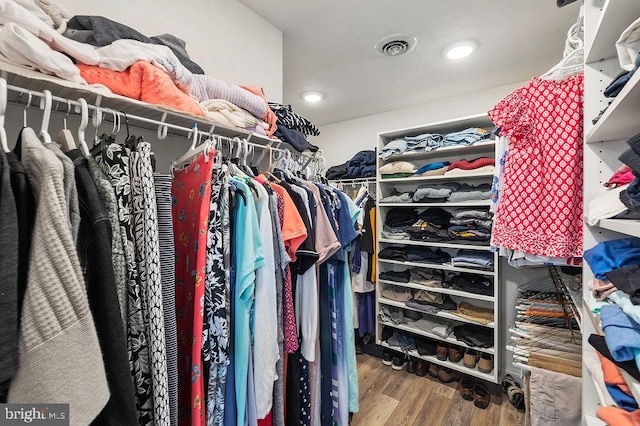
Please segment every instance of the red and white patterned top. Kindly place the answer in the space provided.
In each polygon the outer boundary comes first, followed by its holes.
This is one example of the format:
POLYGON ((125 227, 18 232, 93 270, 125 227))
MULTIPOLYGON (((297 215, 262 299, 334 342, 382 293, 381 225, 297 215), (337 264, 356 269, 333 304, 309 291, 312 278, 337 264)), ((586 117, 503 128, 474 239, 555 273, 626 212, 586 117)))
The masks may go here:
POLYGON ((492 245, 543 256, 560 257, 582 257, 583 210, 583 74, 557 81, 535 78, 500 101, 488 114, 493 123, 501 128, 501 134, 510 138, 504 176, 504 193, 499 203, 492 234, 492 245))

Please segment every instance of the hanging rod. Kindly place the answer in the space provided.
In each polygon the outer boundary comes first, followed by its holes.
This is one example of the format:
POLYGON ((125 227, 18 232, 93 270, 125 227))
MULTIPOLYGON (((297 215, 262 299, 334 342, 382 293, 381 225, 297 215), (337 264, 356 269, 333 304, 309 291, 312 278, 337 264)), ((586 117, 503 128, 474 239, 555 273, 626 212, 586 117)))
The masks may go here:
POLYGON ((342 179, 329 179, 329 182, 335 183, 346 184, 369 183, 373 183, 377 182, 375 177, 370 177, 372 178, 364 178, 342 179))
MULTIPOLYGON (((109 108, 101 107, 97 105, 88 104, 88 108, 96 114, 102 114, 106 112, 117 115, 120 120, 123 116, 127 120, 137 121, 158 126, 160 131, 169 128, 174 130, 186 132, 188 136, 193 133, 193 128, 190 128, 133 114, 126 113, 109 108)), ((306 162, 304 168, 312 162, 319 162, 322 158, 318 156, 304 154, 277 147, 249 142, 252 134, 248 133, 247 135, 243 135, 244 143, 255 148, 280 153, 281 155, 277 160, 287 155, 297 158, 298 163, 306 162)), ((212 123, 210 131, 197 131, 200 135, 213 138, 220 138, 227 141, 231 144, 237 143, 243 140, 238 136, 234 138, 214 133, 216 125, 212 123)), ((21 94, 18 96, 27 95, 40 98, 45 98, 45 93, 13 85, 7 84, 7 90, 21 94)), ((51 100, 56 102, 74 106, 74 113, 79 113, 81 104, 79 101, 52 95, 51 100)), ((274 143, 282 144, 280 140, 273 140, 274 143)), ((194 127, 197 128, 198 122, 194 120, 194 127)), ((163 114, 163 121, 167 115, 163 114)))

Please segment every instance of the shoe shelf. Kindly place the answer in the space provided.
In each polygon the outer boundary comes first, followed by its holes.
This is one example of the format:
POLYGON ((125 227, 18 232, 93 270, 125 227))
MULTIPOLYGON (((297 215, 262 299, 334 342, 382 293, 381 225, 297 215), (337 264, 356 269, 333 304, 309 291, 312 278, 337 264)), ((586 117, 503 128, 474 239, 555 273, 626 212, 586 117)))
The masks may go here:
MULTIPOLYGON (((441 366, 446 367, 464 374, 485 380, 494 383, 498 383, 495 360, 494 363, 494 370, 490 373, 484 373, 474 368, 469 368, 464 366, 461 361, 458 363, 447 361, 438 360, 436 356, 424 355, 419 354, 417 350, 411 350, 407 352, 409 356, 421 359, 441 366)), ((389 344, 381 340, 378 344, 384 347, 398 352, 402 352, 399 347, 390 346, 389 344)))
POLYGON ((440 207, 446 208, 451 207, 490 207, 490 200, 482 200, 480 201, 458 202, 432 203, 379 203, 379 207, 413 207, 417 208, 440 207))
POLYGON ((487 153, 495 151, 495 140, 478 141, 472 145, 460 146, 452 146, 440 148, 427 152, 409 152, 393 155, 386 159, 385 162, 418 160, 459 155, 463 155, 479 153, 487 153))
POLYGON ((450 312, 446 311, 440 311, 436 313, 425 312, 425 311, 407 306, 405 303, 392 300, 381 297, 377 298, 379 303, 384 305, 393 306, 417 312, 423 314, 437 317, 481 326, 489 328, 495 328, 495 323, 493 322, 486 324, 471 320, 455 315, 450 312))
POLYGON ((458 267, 454 267, 449 265, 441 264, 437 264, 417 262, 403 261, 399 261, 388 259, 378 259, 378 263, 383 263, 407 266, 408 267, 416 267, 429 268, 439 270, 458 272, 463 272, 475 274, 480 275, 492 276, 496 276, 496 272, 487 270, 467 268, 458 267))
POLYGON ((471 179, 483 179, 485 180, 492 179, 494 175, 493 173, 476 173, 470 173, 458 175, 446 175, 432 176, 416 177, 394 178, 380 179, 378 183, 383 184, 393 183, 397 184, 403 184, 422 183, 448 181, 461 181, 471 179))
POLYGON ((604 219, 599 222, 598 226, 605 229, 636 237, 640 237, 640 221, 636 220, 612 219, 604 219))
POLYGON ((399 329, 405 331, 422 336, 430 338, 434 340, 442 341, 454 345, 486 353, 492 354, 496 353, 494 348, 479 348, 468 345, 458 340, 452 335, 444 338, 436 334, 425 331, 419 328, 413 327, 409 325, 405 324, 395 324, 391 322, 380 321, 380 323, 386 326, 399 329))
MULTIPOLYGON (((381 326, 389 326, 397 330, 431 338, 464 347, 468 346, 456 340, 453 335, 443 339, 429 330, 423 330, 409 324, 390 324, 379 320, 378 313, 381 306, 391 306, 457 322, 479 325, 493 330, 494 348, 486 349, 472 348, 481 352, 493 354, 495 370, 487 374, 448 361, 440 361, 434 356, 421 356, 415 350, 409 353, 413 356, 479 378, 496 383, 502 368, 500 350, 493 349, 500 347, 501 332, 498 327, 499 321, 499 297, 500 289, 498 261, 497 255, 493 254, 494 264, 493 270, 468 267, 456 267, 446 263, 432 263, 405 261, 377 258, 377 273, 394 269, 414 267, 492 277, 494 285, 494 294, 489 296, 448 288, 432 288, 414 282, 402 283, 378 278, 377 282, 382 285, 376 286, 376 333, 379 338, 381 326), (494 321, 488 324, 483 324, 457 316, 449 311, 430 313, 406 306, 404 302, 399 302, 382 297, 381 290, 387 285, 424 290, 436 293, 445 294, 487 307, 493 309, 494 321)), ((459 249, 474 250, 484 253, 491 252, 491 247, 487 244, 476 244, 472 241, 452 242, 447 241, 439 242, 400 240, 382 237, 382 229, 388 211, 393 208, 424 209, 435 207, 448 209, 455 208, 488 209, 491 205, 490 200, 473 200, 462 202, 419 203, 379 203, 377 219, 377 242, 379 251, 391 245, 421 247, 444 250, 452 254, 459 249)), ((469 145, 444 147, 428 152, 412 152, 394 155, 384 160, 378 157, 377 168, 394 161, 409 161, 417 166, 435 161, 455 161, 486 156, 491 158, 495 157, 496 139, 488 139, 469 145)), ((395 187, 400 191, 412 191, 422 184, 451 182, 475 184, 492 182, 493 173, 470 171, 465 174, 429 176, 417 176, 383 179, 378 171, 377 178, 377 193, 380 199, 390 194, 395 187)), ((486 113, 472 115, 410 128, 401 129, 378 134, 378 153, 389 141, 406 136, 415 136, 427 133, 444 134, 473 127, 477 127, 489 130, 494 127, 486 113)), ((389 347, 385 342, 377 341, 381 346, 389 347)))
POLYGON ((640 3, 636 0, 607 0, 602 7, 591 39, 592 41, 586 53, 586 63, 590 63, 615 57, 616 53, 615 44, 623 30, 636 20, 640 15, 640 3))
POLYGON ((492 296, 485 295, 448 288, 430 287, 416 283, 410 283, 412 282, 405 283, 379 279, 377 283, 381 283, 390 285, 403 287, 421 290, 425 290, 431 292, 445 294, 471 299, 490 301, 492 302, 496 299, 492 296))
POLYGON ((419 241, 411 240, 398 240, 386 238, 380 238, 379 243, 402 245, 406 245, 428 247, 442 248, 461 249, 468 249, 486 251, 490 251, 491 247, 488 245, 464 244, 452 243, 430 242, 419 241))

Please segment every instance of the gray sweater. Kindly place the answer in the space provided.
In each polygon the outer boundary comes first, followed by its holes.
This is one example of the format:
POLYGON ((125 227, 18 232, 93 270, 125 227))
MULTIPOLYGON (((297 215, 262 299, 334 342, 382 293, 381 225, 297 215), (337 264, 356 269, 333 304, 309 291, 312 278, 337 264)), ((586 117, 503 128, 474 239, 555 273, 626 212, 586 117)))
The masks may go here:
POLYGON ((33 233, 27 288, 24 301, 19 339, 19 368, 9 388, 8 403, 70 403, 70 425, 88 425, 106 404, 109 394, 102 357, 93 319, 90 311, 81 268, 70 228, 66 205, 62 164, 51 151, 43 146, 32 129, 27 128, 22 131, 22 160, 34 192, 37 207, 33 233))

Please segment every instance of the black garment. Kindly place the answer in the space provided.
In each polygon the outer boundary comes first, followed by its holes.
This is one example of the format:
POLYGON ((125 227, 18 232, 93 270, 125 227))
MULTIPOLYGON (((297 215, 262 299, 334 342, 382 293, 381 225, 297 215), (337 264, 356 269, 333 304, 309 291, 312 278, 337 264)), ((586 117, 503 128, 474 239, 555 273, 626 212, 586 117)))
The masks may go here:
POLYGON ((393 208, 388 211, 384 224, 390 227, 398 227, 409 226, 416 222, 418 218, 418 215, 415 209, 409 209, 400 207, 398 208, 393 208))
POLYGON ((18 305, 18 270, 19 230, 16 204, 11 183, 11 169, 7 157, 4 153, 0 153, 0 247, 2 247, 2 254, 0 258, 0 402, 4 402, 9 384, 18 367, 18 332, 19 328, 18 305))
POLYGON ((304 134, 296 130, 290 129, 282 125, 278 125, 274 135, 282 141, 292 146, 296 151, 301 152, 308 150, 312 152, 318 151, 318 147, 308 142, 304 134))
POLYGON ((406 249, 399 247, 387 247, 383 249, 378 253, 379 259, 388 259, 393 260, 404 261, 408 260, 407 253, 406 249))
POLYGON ((20 319, 22 304, 27 284, 27 278, 34 221, 35 219, 35 203, 33 191, 25 169, 20 161, 19 156, 21 141, 21 137, 19 136, 15 151, 7 154, 7 158, 9 163, 11 174, 11 184, 16 204, 18 223, 18 233, 19 237, 18 244, 18 315, 20 319))
POLYGON ((634 360, 632 360, 621 362, 617 361, 613 358, 607 345, 604 336, 591 334, 588 339, 589 344, 593 347, 602 355, 606 358, 613 362, 617 367, 625 371, 630 375, 636 380, 640 381, 640 372, 634 360))
POLYGON ((305 228, 309 231, 305 240, 300 246, 296 252, 296 261, 291 263, 292 269, 292 274, 303 274, 311 267, 315 264, 319 257, 318 253, 315 250, 315 234, 311 225, 309 216, 307 213, 307 208, 301 195, 294 191, 289 183, 281 180, 280 185, 284 187, 287 192, 290 196, 299 213, 302 218, 305 228))
POLYGON ((408 247, 404 250, 406 250, 408 260, 414 262, 439 263, 445 263, 450 261, 451 257, 448 253, 445 252, 440 249, 433 250, 429 248, 425 247, 408 247))
POLYGON ((490 348, 494 346, 494 341, 493 330, 479 325, 471 324, 465 324, 454 327, 454 335, 458 340, 470 346, 481 348, 490 348))
POLYGON ((640 265, 631 265, 625 267, 613 270, 605 273, 606 277, 620 290, 629 295, 631 300, 634 305, 640 304, 640 282, 638 281, 640 277, 640 265))
POLYGON ((94 425, 137 424, 138 418, 135 402, 133 379, 130 373, 126 338, 124 326, 122 322, 112 263, 112 232, 109 218, 87 166, 87 160, 78 148, 66 153, 74 162, 81 218, 78 236, 78 252, 85 279, 90 307, 93 315, 102 352, 110 394, 108 403, 94 421, 94 425))
POLYGON ((363 230, 361 236, 361 250, 370 254, 375 252, 374 242, 375 230, 373 229, 373 225, 371 221, 371 210, 374 209, 374 216, 375 214, 375 208, 376 206, 374 198, 368 197, 363 208, 365 215, 363 222, 363 230))
POLYGON ((493 296, 493 284, 489 278, 467 273, 461 273, 458 275, 452 275, 445 281, 444 285, 454 289, 482 295, 493 296))
POLYGON ((437 342, 431 339, 421 337, 417 337, 415 340, 416 347, 419 354, 425 356, 436 356, 436 348, 438 344, 437 342))
POLYGON ((431 223, 423 219, 419 219, 405 230, 412 241, 444 242, 450 238, 446 228, 431 223))
POLYGON ((389 271, 380 273, 379 278, 385 280, 399 282, 404 283, 408 283, 410 280, 410 270, 405 270, 403 271, 389 271))
POLYGON ((347 178, 349 177, 347 171, 347 162, 336 166, 329 167, 325 173, 325 177, 330 180, 333 180, 347 178))
POLYGON ((191 61, 184 48, 176 48, 176 41, 182 41, 175 37, 168 39, 166 34, 156 37, 148 37, 133 29, 125 25, 101 16, 74 16, 67 23, 67 28, 63 34, 66 37, 77 41, 95 46, 105 46, 110 44, 119 39, 131 39, 146 43, 160 45, 164 45, 170 48, 184 67, 195 74, 204 74, 204 70, 195 62, 191 61))
POLYGON ((376 158, 375 151, 360 151, 351 158, 347 163, 347 172, 350 178, 358 178, 371 177, 375 176, 376 164, 376 158))
POLYGON ((441 227, 445 228, 449 226, 452 215, 448 211, 438 207, 430 207, 425 210, 418 215, 419 218, 424 220, 428 222, 437 227, 441 227))

